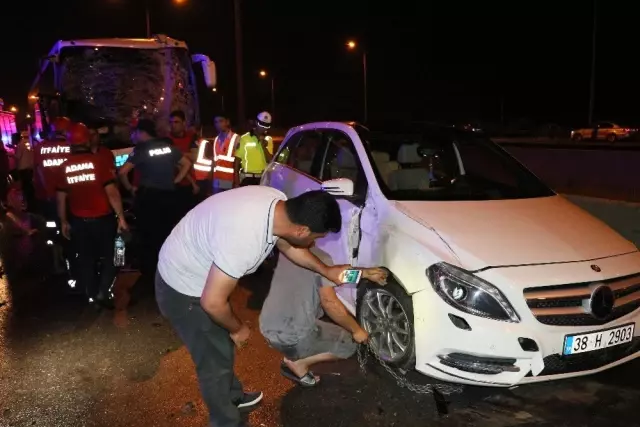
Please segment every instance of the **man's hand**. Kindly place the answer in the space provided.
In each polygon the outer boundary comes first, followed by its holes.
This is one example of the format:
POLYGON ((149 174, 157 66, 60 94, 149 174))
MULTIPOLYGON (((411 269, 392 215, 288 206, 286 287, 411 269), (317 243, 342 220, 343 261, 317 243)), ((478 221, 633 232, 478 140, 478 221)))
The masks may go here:
POLYGON ((383 286, 387 283, 388 272, 381 268, 377 267, 375 268, 367 268, 362 270, 362 277, 373 282, 383 286))
POLYGON ((119 215, 118 220, 118 227, 117 229, 118 233, 121 233, 130 229, 124 217, 120 217, 119 215))
POLYGON ((369 338, 369 334, 362 328, 357 329, 352 335, 353 339, 356 343, 361 344, 367 343, 369 338))
POLYGON ((339 265, 327 267, 325 277, 337 285, 340 286, 343 284, 340 278, 342 273, 346 270, 351 268, 351 266, 347 264, 345 265, 339 265))
POLYGON ((238 349, 241 349, 246 346, 248 341, 250 337, 251 332, 249 328, 246 324, 242 324, 241 328, 235 333, 230 333, 230 337, 235 344, 238 349))
POLYGON ((200 187, 195 183, 193 183, 192 186, 192 194, 195 195, 199 194, 200 191, 200 187))
POLYGON ((61 232, 64 237, 68 240, 72 239, 71 238, 70 232, 71 228, 69 223, 66 221, 61 223, 61 232))
POLYGON ((134 186, 133 185, 129 191, 133 197, 135 197, 137 192, 138 188, 134 186))

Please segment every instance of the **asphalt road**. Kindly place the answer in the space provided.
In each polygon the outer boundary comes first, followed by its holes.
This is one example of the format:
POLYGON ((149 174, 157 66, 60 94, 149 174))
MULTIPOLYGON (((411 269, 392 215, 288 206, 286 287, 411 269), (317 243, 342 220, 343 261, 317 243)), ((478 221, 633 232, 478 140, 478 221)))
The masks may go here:
MULTIPOLYGON (((0 280, 0 426, 74 427, 79 426, 141 427, 162 426, 181 427, 206 425, 205 408, 200 400, 193 366, 188 354, 159 314, 152 299, 143 300, 131 308, 101 313, 86 306, 81 298, 64 294, 62 287, 51 281, 38 282, 37 269, 32 267, 30 280, 0 280)), ((322 385, 315 389, 298 389, 278 374, 279 355, 268 347, 259 333, 255 332, 248 347, 238 353, 237 370, 247 389, 265 391, 265 401, 249 417, 250 425, 263 427, 450 426, 500 427, 505 426, 638 426, 637 404, 640 400, 640 360, 595 376, 566 381, 518 387, 512 390, 468 387, 460 394, 447 396, 448 404, 436 406, 433 396, 415 394, 397 386, 393 380, 373 365, 366 377, 361 373, 355 360, 326 364, 315 371, 322 376, 322 385)), ((231 300, 237 312, 256 331, 258 311, 269 284, 268 276, 255 276, 244 281, 231 300)), ((129 273, 119 277, 118 290, 131 285, 137 275, 129 273)), ((428 380, 416 374, 411 379, 424 383, 428 380)), ((126 303, 118 291, 119 305, 126 303)))

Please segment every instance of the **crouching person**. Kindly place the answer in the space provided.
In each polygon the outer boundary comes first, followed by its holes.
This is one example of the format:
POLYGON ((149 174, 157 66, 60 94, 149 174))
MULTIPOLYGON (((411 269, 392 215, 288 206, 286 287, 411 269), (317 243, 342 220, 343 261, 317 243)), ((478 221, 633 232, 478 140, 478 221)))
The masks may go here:
MULTIPOLYGON (((260 317, 260 330, 271 346, 284 355, 280 370, 282 375, 304 387, 313 387, 321 380, 310 370, 311 366, 318 363, 346 359, 355 353, 357 344, 367 342, 368 334, 357 322, 337 296, 335 289, 336 285, 317 274, 297 266, 281 254, 272 280, 270 292, 264 303, 260 317), (335 324, 319 320, 325 313, 335 324)), ((379 268, 363 269, 362 277, 382 285, 386 283, 387 273, 379 268)))

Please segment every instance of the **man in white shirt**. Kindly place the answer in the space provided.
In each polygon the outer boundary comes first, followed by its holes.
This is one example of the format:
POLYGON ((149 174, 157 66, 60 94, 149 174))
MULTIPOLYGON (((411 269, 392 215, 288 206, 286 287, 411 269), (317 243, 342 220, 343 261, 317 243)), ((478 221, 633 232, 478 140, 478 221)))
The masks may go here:
POLYGON ((156 278, 156 296, 161 313, 170 321, 190 353, 195 365, 203 399, 208 407, 211 423, 217 427, 235 427, 244 426, 238 409, 255 406, 262 398, 262 393, 245 393, 233 371, 234 345, 240 349, 248 342, 250 329, 234 314, 229 302, 229 297, 241 277, 255 272, 275 246, 293 263, 319 274, 339 285, 340 274, 350 266, 328 266, 309 251, 315 239, 340 231, 342 221, 339 207, 334 197, 321 191, 308 192, 287 201, 285 194, 275 189, 261 186, 247 186, 214 195, 191 210, 175 227, 161 249, 156 278))

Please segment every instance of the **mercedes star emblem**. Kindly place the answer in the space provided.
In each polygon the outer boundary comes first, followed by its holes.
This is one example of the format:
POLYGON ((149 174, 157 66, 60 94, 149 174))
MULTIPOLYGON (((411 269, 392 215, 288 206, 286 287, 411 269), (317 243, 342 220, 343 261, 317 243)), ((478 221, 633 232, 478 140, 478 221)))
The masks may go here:
POLYGON ((591 264, 591 269, 596 272, 601 272, 601 268, 597 265, 593 264, 592 266, 591 264))
POLYGON ((592 316, 597 319, 602 320, 608 317, 613 311, 615 300, 615 296, 612 290, 607 286, 598 286, 592 293, 589 302, 589 309, 592 316))

